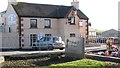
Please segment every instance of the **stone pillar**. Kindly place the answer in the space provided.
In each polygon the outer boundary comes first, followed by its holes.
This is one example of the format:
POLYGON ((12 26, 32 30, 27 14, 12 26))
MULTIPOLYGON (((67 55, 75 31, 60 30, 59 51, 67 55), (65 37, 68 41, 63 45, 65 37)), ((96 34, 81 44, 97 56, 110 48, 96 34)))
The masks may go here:
POLYGON ((120 58, 120 47, 118 47, 118 58, 120 58))
POLYGON ((0 56, 0 64, 5 61, 4 56, 0 56))

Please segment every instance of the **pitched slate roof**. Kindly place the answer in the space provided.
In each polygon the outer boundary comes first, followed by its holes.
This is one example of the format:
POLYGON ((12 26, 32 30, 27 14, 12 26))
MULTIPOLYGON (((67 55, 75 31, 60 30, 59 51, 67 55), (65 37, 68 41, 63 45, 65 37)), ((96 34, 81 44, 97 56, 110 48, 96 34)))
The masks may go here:
MULTIPOLYGON (((55 5, 41 4, 27 3, 22 2, 18 2, 18 4, 16 5, 12 5, 18 15, 18 16, 25 17, 35 17, 50 18, 67 18, 69 14, 71 11, 72 10, 77 10, 72 6, 67 6, 55 5)), ((86 14, 81 13, 79 9, 78 16, 80 16, 81 19, 82 17, 87 19, 88 18, 84 15, 86 14)))
POLYGON ((109 29, 111 30, 104 31, 102 34, 103 37, 111 37, 118 36, 119 33, 120 32, 114 29, 109 29))
POLYGON ((88 20, 89 19, 82 11, 78 10, 77 9, 77 14, 80 19, 87 19, 88 20))

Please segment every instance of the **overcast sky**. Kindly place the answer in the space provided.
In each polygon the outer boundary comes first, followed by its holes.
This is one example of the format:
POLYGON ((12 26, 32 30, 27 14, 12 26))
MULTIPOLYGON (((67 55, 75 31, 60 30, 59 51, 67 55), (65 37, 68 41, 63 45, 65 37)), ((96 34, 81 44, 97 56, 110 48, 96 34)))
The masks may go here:
MULTIPOLYGON (((120 0, 78 0, 80 4, 79 5, 80 10, 84 13, 89 17, 89 22, 93 23, 92 24, 91 28, 92 27, 96 29, 105 30, 114 29, 118 29, 118 3, 120 0)), ((60 5, 65 5, 70 6, 72 1, 74 0, 19 0, 21 1, 33 3, 49 4, 60 5)), ((8 0, 0 0, 0 12, 4 11, 5 10, 6 10, 8 4, 8 0)))

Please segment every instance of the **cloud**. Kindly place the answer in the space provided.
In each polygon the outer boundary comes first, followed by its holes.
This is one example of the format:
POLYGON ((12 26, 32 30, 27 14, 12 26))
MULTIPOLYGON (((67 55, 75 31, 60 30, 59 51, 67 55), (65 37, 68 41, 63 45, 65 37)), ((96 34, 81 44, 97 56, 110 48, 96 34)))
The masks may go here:
POLYGON ((8 3, 7 0, 1 0, 0 3, 0 12, 5 11, 7 8, 8 3))

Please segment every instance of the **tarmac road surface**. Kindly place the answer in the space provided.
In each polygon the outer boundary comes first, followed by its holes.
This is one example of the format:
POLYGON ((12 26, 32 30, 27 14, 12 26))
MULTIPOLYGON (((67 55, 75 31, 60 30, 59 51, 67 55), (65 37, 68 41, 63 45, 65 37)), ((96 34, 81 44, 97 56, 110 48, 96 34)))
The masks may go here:
POLYGON ((8 52, 3 51, 5 52, 0 52, 0 56, 9 56, 16 55, 20 55, 33 54, 45 55, 50 54, 58 54, 66 52, 65 51, 65 50, 53 49, 55 50, 47 51, 8 51, 10 52, 6 51, 8 52))

